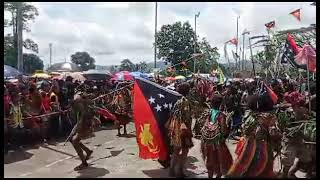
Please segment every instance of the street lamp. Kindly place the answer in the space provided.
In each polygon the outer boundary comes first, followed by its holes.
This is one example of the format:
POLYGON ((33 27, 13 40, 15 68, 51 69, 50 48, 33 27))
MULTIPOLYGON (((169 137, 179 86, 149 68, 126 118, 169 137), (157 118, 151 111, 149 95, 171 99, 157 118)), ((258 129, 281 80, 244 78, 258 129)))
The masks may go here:
MULTIPOLYGON (((196 19, 199 18, 200 13, 199 11, 196 15, 195 13, 195 33, 194 42, 195 40, 194 49, 194 55, 196 52, 196 45, 197 41, 196 28, 196 19)), ((196 58, 194 58, 194 74, 195 72, 195 68, 196 58)))

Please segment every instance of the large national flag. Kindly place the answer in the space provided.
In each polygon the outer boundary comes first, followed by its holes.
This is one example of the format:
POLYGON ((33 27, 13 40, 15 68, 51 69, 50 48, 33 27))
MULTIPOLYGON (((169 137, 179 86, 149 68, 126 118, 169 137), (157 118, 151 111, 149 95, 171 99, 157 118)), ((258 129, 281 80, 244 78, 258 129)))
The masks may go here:
POLYGON ((301 21, 301 15, 300 10, 302 9, 296 9, 296 10, 291 12, 290 14, 292 15, 296 18, 297 18, 298 21, 301 21))
POLYGON ((295 56, 295 61, 298 65, 302 66, 300 65, 306 66, 308 64, 309 71, 314 72, 316 72, 316 53, 314 48, 309 45, 305 44, 307 45, 304 45, 300 52, 295 56))
POLYGON ((147 80, 140 78, 136 78, 134 85, 133 113, 134 120, 135 122, 137 142, 139 147, 139 157, 145 159, 153 159, 166 160, 168 156, 167 132, 164 124, 168 121, 169 117, 170 111, 173 107, 175 103, 181 96, 180 94, 174 91, 169 90, 157 84, 147 80))

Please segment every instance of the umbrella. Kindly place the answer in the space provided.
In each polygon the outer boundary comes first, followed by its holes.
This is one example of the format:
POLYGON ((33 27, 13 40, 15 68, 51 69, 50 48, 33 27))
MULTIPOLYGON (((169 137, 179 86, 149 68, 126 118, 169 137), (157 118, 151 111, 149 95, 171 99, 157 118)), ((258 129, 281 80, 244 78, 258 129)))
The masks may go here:
POLYGON ((165 80, 173 81, 176 80, 175 77, 166 77, 165 80))
POLYGON ((30 77, 35 78, 39 78, 48 79, 52 77, 48 74, 42 71, 37 71, 30 77))
POLYGON ((149 76, 147 73, 144 73, 136 71, 137 72, 130 72, 129 74, 134 77, 141 77, 146 79, 150 77, 149 76))
POLYGON ((119 72, 115 74, 114 75, 112 79, 117 80, 128 80, 126 81, 130 80, 133 80, 133 76, 129 74, 131 73, 127 71, 122 71, 120 72, 119 72))
POLYGON ((14 68, 10 66, 6 65, 4 65, 4 77, 5 79, 9 79, 17 77, 17 76, 22 74, 21 72, 14 68))
POLYGON ((51 75, 53 77, 60 76, 62 74, 58 72, 50 72, 49 75, 51 75))
POLYGON ((62 62, 64 63, 56 63, 51 66, 48 68, 48 72, 79 72, 80 70, 80 69, 76 64, 67 62, 62 62))
POLYGON ((104 80, 108 79, 112 77, 112 75, 109 71, 105 70, 92 70, 94 69, 83 72, 83 76, 89 80, 104 80))
POLYGON ((175 77, 176 80, 181 79, 185 79, 185 77, 181 75, 175 77))
POLYGON ((69 76, 71 76, 73 78, 73 82, 76 81, 80 81, 82 82, 86 80, 86 79, 82 74, 81 72, 63 72, 61 75, 53 77, 52 79, 56 79, 58 80, 62 79, 64 80, 69 76))

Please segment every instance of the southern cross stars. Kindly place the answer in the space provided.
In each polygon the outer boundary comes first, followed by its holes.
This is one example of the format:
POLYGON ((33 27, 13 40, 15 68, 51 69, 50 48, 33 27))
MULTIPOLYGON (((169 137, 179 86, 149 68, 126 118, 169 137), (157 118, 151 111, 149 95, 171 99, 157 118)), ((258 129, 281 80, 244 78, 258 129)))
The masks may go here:
MULTIPOLYGON (((172 103, 169 103, 169 104, 166 102, 162 105, 157 104, 158 105, 152 107, 156 109, 155 110, 158 112, 160 111, 160 112, 165 109, 167 109, 171 110, 173 106, 172 103), (163 106, 163 110, 162 108, 163 106)), ((150 97, 148 100, 150 104, 156 104, 156 101, 155 103, 156 99, 151 96, 150 97)), ((163 98, 165 99, 165 96, 162 94, 158 94, 158 95, 160 99, 163 98)))
POLYGON ((158 111, 156 112, 161 111, 161 107, 158 103, 157 106, 154 108, 158 111))
POLYGON ((166 103, 163 105, 165 109, 168 108, 168 104, 166 103))
POLYGON ((150 103, 150 104, 155 103, 155 99, 151 96, 148 100, 150 103))

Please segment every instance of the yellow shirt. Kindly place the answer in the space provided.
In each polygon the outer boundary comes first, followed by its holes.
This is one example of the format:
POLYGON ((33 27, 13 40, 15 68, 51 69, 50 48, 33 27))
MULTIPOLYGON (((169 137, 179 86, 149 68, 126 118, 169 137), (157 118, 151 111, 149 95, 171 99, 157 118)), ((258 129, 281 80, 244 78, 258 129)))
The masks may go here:
POLYGON ((16 106, 14 105, 12 105, 11 113, 13 114, 13 124, 10 125, 14 128, 20 127, 21 128, 25 127, 23 125, 22 113, 21 110, 21 106, 20 104, 16 106))

